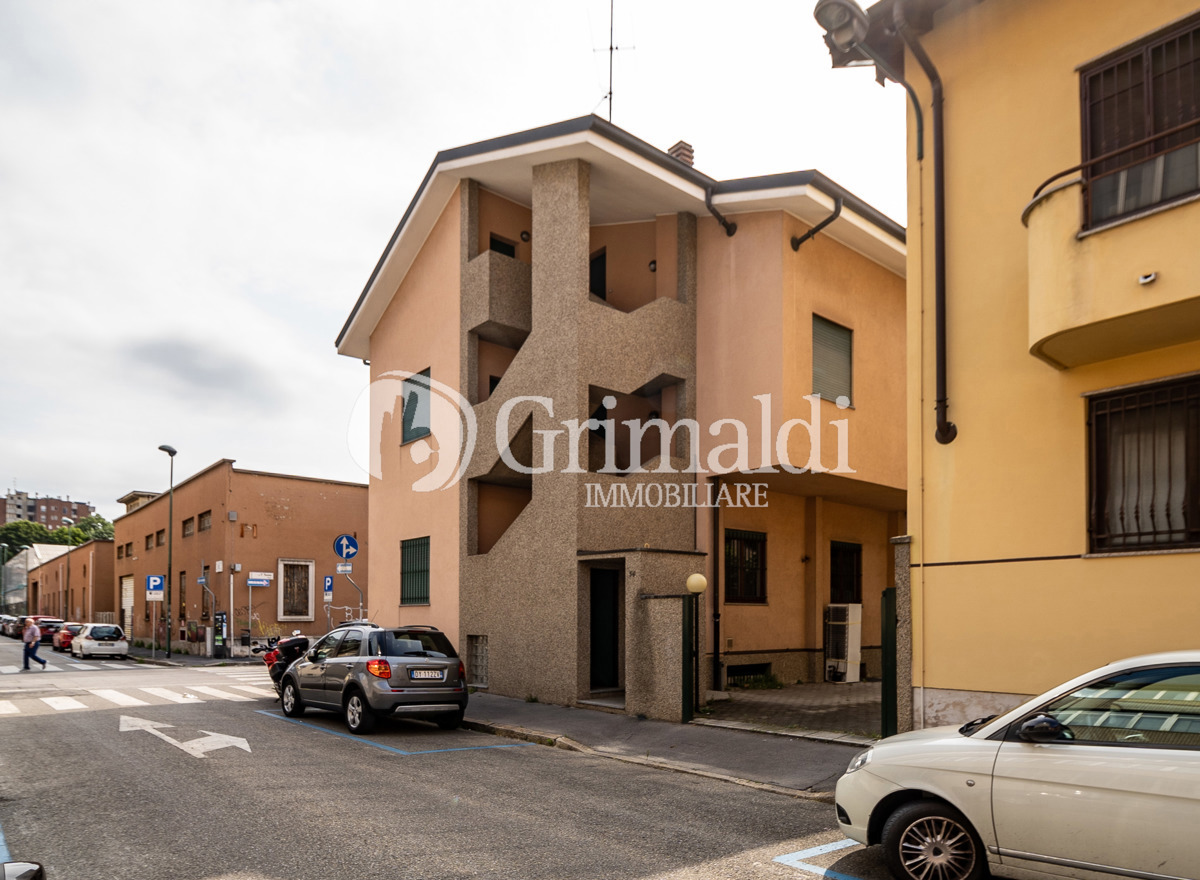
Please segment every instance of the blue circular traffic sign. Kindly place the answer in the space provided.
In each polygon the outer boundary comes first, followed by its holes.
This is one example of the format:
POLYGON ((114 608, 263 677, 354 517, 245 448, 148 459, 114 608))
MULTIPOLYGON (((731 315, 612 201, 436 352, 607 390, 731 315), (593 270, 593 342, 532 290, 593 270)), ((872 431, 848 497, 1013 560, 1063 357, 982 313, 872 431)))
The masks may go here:
POLYGON ((357 555, 359 548, 357 540, 353 536, 346 534, 338 536, 334 543, 335 554, 340 558, 347 560, 351 559, 357 555))

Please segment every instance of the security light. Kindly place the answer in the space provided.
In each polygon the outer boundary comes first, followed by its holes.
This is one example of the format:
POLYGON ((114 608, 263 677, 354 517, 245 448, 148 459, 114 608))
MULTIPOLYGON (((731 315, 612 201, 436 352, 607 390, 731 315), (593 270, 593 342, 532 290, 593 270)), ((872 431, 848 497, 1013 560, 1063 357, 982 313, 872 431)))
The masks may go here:
POLYGON ((819 0, 814 9, 814 17, 826 32, 830 40, 839 51, 845 52, 857 46, 866 37, 869 25, 869 19, 863 10, 852 0, 819 0))

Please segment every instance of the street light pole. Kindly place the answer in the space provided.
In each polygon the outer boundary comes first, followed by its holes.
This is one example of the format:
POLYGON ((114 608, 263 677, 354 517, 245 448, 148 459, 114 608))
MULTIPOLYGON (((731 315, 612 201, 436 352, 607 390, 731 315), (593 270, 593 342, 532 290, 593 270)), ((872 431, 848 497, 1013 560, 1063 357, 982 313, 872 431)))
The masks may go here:
MULTIPOLYGON (((68 620, 71 619, 70 611, 73 610, 68 607, 70 600, 70 558, 72 545, 69 532, 68 535, 66 561, 66 573, 62 604, 63 612, 63 618, 68 620)), ((61 523, 67 524, 74 528, 75 522, 72 518, 63 516, 60 520, 61 523)))
POLYGON ((172 614, 172 596, 171 585, 172 581, 173 551, 173 459, 177 453, 176 449, 168 445, 160 445, 158 449, 168 454, 170 460, 168 530, 168 559, 166 577, 166 620, 167 624, 165 646, 167 659, 171 659, 171 630, 173 625, 172 614))

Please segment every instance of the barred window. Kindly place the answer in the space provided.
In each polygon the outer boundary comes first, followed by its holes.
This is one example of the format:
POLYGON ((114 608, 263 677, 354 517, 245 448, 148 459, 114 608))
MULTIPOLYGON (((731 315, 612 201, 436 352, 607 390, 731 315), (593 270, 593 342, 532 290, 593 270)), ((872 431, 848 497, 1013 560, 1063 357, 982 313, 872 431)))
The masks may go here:
POLYGON ((187 537, 193 535, 195 530, 195 522, 194 518, 188 518, 183 520, 181 526, 181 533, 183 537, 187 537))
POLYGON ((1091 397, 1089 403, 1090 469, 1090 545, 1092 552, 1200 546, 1200 377, 1195 376, 1091 397))
POLYGON ((430 555, 429 537, 401 541, 401 605, 427 605, 430 601, 430 555))
POLYGON ((767 598, 766 565, 767 549, 766 545, 767 535, 761 532, 725 529, 725 601, 733 603, 765 603, 767 598))
POLYGON ((279 562, 279 603, 278 616, 280 620, 291 619, 313 620, 313 604, 314 562, 310 560, 282 559, 279 562))
POLYGON ((402 388, 403 399, 402 406, 402 445, 431 434, 430 421, 430 367, 404 381, 402 388))
POLYGON ((165 546, 167 542, 165 529, 161 529, 156 532, 155 542, 157 546, 165 546))
POLYGON ((198 517, 198 531, 205 531, 211 529, 212 521, 212 513, 211 510, 200 513, 198 517))
POLYGON ((1096 224, 1200 192, 1200 17, 1195 16, 1081 72, 1085 162, 1106 157, 1086 169, 1089 224, 1096 224))

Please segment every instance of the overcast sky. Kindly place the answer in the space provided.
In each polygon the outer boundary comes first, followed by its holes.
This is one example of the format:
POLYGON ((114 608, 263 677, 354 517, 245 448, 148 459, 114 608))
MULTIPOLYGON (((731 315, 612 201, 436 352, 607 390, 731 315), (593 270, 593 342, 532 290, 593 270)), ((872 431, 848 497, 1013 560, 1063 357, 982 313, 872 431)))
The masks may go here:
MULTIPOLYGON (((350 414, 367 381, 367 367, 335 353, 334 340, 436 151, 595 112, 607 118, 609 7, 607 0, 260 2, 256 0, 0 0, 0 352, 7 367, 0 389, 0 478, 5 488, 90 502, 111 519, 124 511, 114 500, 130 490, 165 490, 169 463, 159 444, 175 445, 177 481, 226 456, 245 468, 366 482, 348 442, 350 414)), ((904 223, 904 91, 878 87, 868 69, 832 71, 811 2, 616 0, 613 123, 662 150, 681 138, 694 144, 697 169, 721 179, 814 168, 904 223)))

